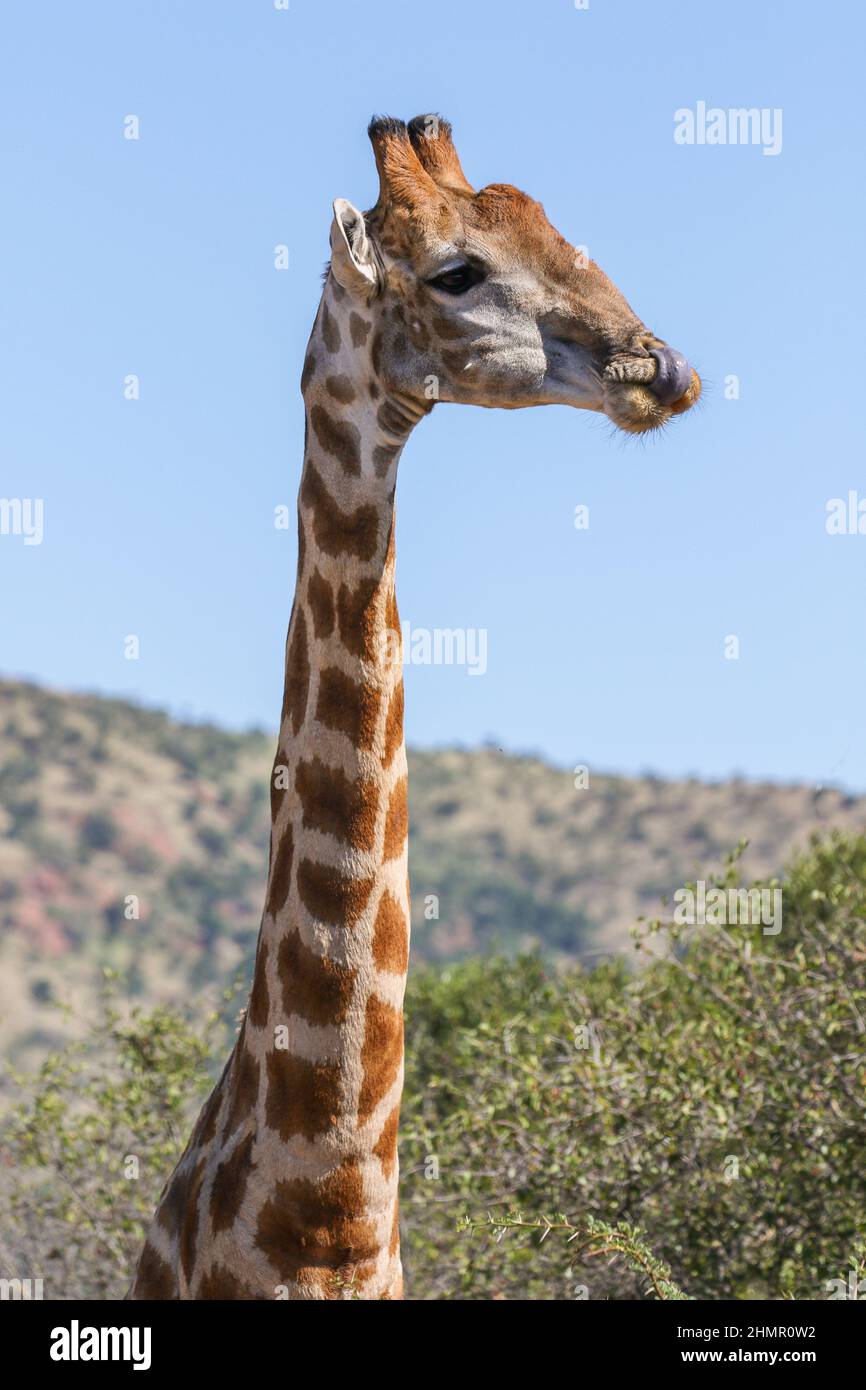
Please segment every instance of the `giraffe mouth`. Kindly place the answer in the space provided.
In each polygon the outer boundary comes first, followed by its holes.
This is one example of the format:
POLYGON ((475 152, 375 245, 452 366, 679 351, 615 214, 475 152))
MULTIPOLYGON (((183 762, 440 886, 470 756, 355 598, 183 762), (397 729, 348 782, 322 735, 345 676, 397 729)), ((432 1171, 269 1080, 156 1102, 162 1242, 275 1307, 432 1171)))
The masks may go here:
POLYGON ((601 376, 606 383, 636 384, 648 387, 663 406, 670 406, 683 398, 689 390, 694 376, 693 370, 684 355, 664 344, 648 347, 645 354, 616 356, 608 363, 601 376))
MULTIPOLYGON (((672 418, 690 409, 701 396, 702 385, 699 376, 683 359, 684 367, 673 363, 658 380, 655 361, 651 360, 651 381, 645 365, 632 374, 610 375, 606 371, 603 378, 605 383, 604 412, 617 427, 627 433, 642 434, 661 428, 672 418)), ((636 363, 644 364, 647 359, 634 359, 636 363)))
POLYGON ((552 333, 544 339, 549 400, 603 413, 620 429, 627 433, 642 434, 662 427, 674 416, 689 409, 701 395, 701 380, 683 355, 657 339, 650 338, 636 351, 626 350, 601 358, 579 344, 552 333))

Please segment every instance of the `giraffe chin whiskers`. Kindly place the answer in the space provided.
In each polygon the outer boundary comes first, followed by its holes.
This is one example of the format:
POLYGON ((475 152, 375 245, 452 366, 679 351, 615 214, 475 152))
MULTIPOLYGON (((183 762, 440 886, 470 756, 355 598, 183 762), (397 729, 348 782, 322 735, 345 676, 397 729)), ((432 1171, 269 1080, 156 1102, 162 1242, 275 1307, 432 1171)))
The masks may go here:
POLYGON ((607 393, 605 403, 605 413, 618 430, 631 434, 644 434, 662 428, 671 417, 671 412, 655 398, 649 389, 639 384, 625 384, 607 393))
POLYGON ((619 430, 631 434, 645 434, 664 427, 673 418, 691 408, 699 399, 701 392, 701 382, 696 372, 692 371, 691 382, 686 392, 677 400, 667 405, 657 398, 649 386, 634 382, 626 382, 608 385, 604 400, 604 413, 619 430))

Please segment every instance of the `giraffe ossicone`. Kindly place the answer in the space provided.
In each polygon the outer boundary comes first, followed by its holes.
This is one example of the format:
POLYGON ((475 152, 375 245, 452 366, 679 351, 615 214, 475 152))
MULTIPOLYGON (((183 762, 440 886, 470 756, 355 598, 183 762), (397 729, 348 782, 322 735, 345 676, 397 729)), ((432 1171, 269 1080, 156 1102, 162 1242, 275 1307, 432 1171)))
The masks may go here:
POLYGON ((626 432, 643 433, 686 411, 701 394, 697 373, 643 325, 601 270, 554 231, 539 204, 507 184, 474 190, 463 174, 447 121, 427 115, 409 122, 375 118, 369 129, 379 175, 379 199, 367 214, 340 198, 334 203, 329 267, 301 378, 306 418, 304 461, 298 500, 299 553, 295 596, 287 639, 284 696, 271 790, 272 824, 268 884, 249 1001, 236 1046, 160 1199, 129 1295, 138 1299, 392 1299, 402 1297, 397 1191, 397 1130, 403 1075, 403 999, 409 948, 407 767, 403 731, 402 637, 395 596, 394 498, 398 460, 409 433, 438 400, 510 408, 559 402, 603 413, 626 432))

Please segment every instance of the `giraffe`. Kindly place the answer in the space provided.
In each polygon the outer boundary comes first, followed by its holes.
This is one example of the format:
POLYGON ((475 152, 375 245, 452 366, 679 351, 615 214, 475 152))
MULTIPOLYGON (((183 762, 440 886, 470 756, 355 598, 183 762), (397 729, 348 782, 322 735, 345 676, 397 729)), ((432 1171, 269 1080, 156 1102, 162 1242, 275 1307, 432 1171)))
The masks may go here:
POLYGON ((683 357, 646 329, 608 278, 555 231, 538 203, 509 185, 493 184, 476 193, 463 174, 447 121, 424 115, 409 122, 376 117, 368 127, 379 177, 378 201, 367 214, 337 198, 330 233, 331 257, 301 376, 307 426, 298 506, 299 550, 295 596, 287 637, 283 704, 271 785, 272 826, 267 890, 249 1000, 236 1045, 161 1196, 128 1296, 137 1299, 398 1299, 403 1296, 398 1219, 397 1128, 403 1075, 403 998, 409 947, 407 764, 404 744, 401 633, 395 596, 394 501, 398 461, 408 435, 438 400, 510 408, 555 402, 603 413, 621 430, 640 435, 692 407, 702 383, 683 357))

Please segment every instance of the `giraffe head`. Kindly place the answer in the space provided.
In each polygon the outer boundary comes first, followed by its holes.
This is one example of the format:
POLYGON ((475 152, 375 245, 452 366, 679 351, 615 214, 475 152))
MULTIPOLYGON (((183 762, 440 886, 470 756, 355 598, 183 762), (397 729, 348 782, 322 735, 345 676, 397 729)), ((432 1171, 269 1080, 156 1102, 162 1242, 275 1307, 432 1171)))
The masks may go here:
POLYGON ((344 199, 336 199, 331 233, 332 275, 343 289, 363 303, 374 322, 373 364, 384 390, 427 409, 436 400, 510 408, 559 403, 603 413, 620 428, 636 435, 656 428, 694 405, 701 392, 700 379, 681 355, 649 331, 601 269, 567 242, 548 221, 540 204, 510 185, 494 184, 475 192, 463 174, 447 121, 424 115, 407 124, 391 118, 374 119, 369 129, 381 183, 376 207, 364 215, 344 199))

